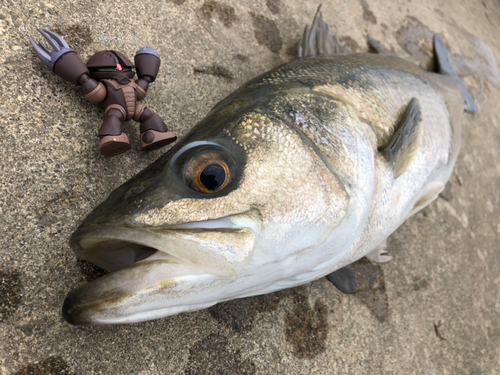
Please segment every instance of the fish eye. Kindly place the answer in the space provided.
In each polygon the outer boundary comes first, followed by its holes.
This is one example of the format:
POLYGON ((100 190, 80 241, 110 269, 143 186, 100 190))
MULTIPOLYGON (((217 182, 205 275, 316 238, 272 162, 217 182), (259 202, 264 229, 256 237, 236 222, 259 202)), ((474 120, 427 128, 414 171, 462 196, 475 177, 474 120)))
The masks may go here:
POLYGON ((183 176, 184 182, 193 189, 199 192, 207 194, 212 194, 221 191, 231 183, 235 176, 235 162, 229 154, 221 150, 202 150, 204 151, 194 156, 184 165, 183 176))
POLYGON ((224 167, 219 164, 211 164, 204 168, 200 175, 200 181, 203 186, 207 189, 213 191, 218 189, 224 184, 226 177, 226 173, 224 167))

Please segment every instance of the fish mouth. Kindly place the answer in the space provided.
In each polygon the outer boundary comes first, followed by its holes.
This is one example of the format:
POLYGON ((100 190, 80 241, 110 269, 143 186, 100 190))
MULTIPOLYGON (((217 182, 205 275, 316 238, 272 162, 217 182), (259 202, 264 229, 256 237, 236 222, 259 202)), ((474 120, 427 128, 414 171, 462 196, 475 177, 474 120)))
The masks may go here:
POLYGON ((217 297, 207 293, 200 297, 196 286, 211 284, 217 280, 234 278, 249 261, 253 252, 257 227, 252 212, 212 220, 187 223, 159 228, 94 225, 81 227, 71 237, 70 244, 77 256, 112 273, 71 290, 63 303, 63 318, 73 325, 83 325, 137 322, 175 314, 180 312, 205 308, 217 303, 217 297))

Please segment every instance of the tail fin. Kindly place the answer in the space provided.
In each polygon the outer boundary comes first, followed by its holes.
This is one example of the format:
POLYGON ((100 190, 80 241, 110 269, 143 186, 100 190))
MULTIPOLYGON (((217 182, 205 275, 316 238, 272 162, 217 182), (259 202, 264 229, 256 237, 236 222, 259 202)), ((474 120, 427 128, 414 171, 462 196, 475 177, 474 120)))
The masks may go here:
POLYGON ((434 34, 434 50, 438 65, 438 73, 451 76, 459 85, 461 90, 464 103, 464 111, 470 113, 477 113, 477 107, 471 95, 467 90, 463 82, 459 78, 453 69, 450 59, 449 54, 442 40, 438 34, 434 34))
POLYGON ((342 53, 347 53, 351 52, 349 48, 341 44, 330 32, 328 25, 323 20, 321 10, 321 5, 319 5, 311 26, 307 25, 302 38, 299 42, 299 50, 298 57, 313 57, 321 55, 332 55, 342 53))

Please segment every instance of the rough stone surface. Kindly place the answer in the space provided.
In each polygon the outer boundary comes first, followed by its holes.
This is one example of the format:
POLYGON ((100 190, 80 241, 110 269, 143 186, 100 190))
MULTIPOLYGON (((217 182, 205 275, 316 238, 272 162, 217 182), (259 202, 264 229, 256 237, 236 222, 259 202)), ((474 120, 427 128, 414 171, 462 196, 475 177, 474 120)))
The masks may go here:
POLYGON ((76 260, 68 245, 68 238, 81 220, 111 191, 161 155, 163 151, 146 154, 139 151, 139 128, 134 122, 124 125, 132 140, 132 150, 122 156, 107 160, 98 153, 96 135, 103 116, 102 110, 85 100, 79 89, 63 82, 38 61, 28 42, 28 35, 37 35, 36 27, 50 28, 62 34, 85 61, 98 50, 116 49, 132 57, 137 49, 145 45, 156 47, 163 59, 158 77, 145 103, 182 137, 216 103, 248 80, 290 59, 305 24, 311 21, 318 2, 225 0, 120 1, 82 0, 3 0, 0 4, 0 230, 1 307, 0 332, 0 374, 30 373, 119 374, 181 374, 212 370, 219 373, 292 374, 496 374, 500 368, 500 122, 498 70, 494 62, 500 60, 500 6, 497 0, 459 2, 448 0, 343 2, 339 0, 322 1, 324 16, 334 34, 358 52, 367 51, 366 38, 371 37, 396 54, 423 66, 431 66, 429 34, 438 31, 453 55, 452 60, 478 104, 479 113, 465 116, 463 146, 451 183, 453 194, 449 201, 441 198, 406 222, 387 242, 393 261, 379 266, 365 288, 364 299, 339 293, 325 278, 292 290, 221 307, 128 326, 77 328, 62 321, 61 304, 68 290, 99 275, 99 271, 76 260), (371 290, 385 297, 377 316, 370 308, 371 290), (232 80, 221 74, 198 74, 196 68, 231 73, 232 80), (383 274, 383 285, 376 282, 383 274))

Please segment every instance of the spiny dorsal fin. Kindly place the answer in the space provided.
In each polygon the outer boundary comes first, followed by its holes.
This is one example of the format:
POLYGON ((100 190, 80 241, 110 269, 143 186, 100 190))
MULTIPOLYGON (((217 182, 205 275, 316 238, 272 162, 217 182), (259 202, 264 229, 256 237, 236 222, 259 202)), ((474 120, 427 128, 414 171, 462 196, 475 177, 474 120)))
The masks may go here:
POLYGON ((342 53, 347 53, 351 52, 350 49, 340 43, 331 33, 327 24, 323 20, 321 10, 321 4, 318 8, 310 28, 307 24, 302 38, 299 42, 299 50, 298 57, 313 57, 321 55, 330 55, 342 53))
POLYGON ((461 90, 464 103, 464 111, 470 113, 477 113, 477 107, 471 95, 466 88, 463 82, 459 78, 452 67, 450 59, 449 54, 439 34, 434 34, 434 50, 437 62, 438 68, 438 73, 451 76, 459 85, 461 90))
POLYGON ((382 151, 393 167, 395 176, 397 178, 405 172, 415 157, 417 150, 418 141, 420 133, 420 126, 422 117, 420 104, 417 98, 412 98, 405 111, 400 122, 398 129, 393 136, 391 141, 387 147, 382 151))

